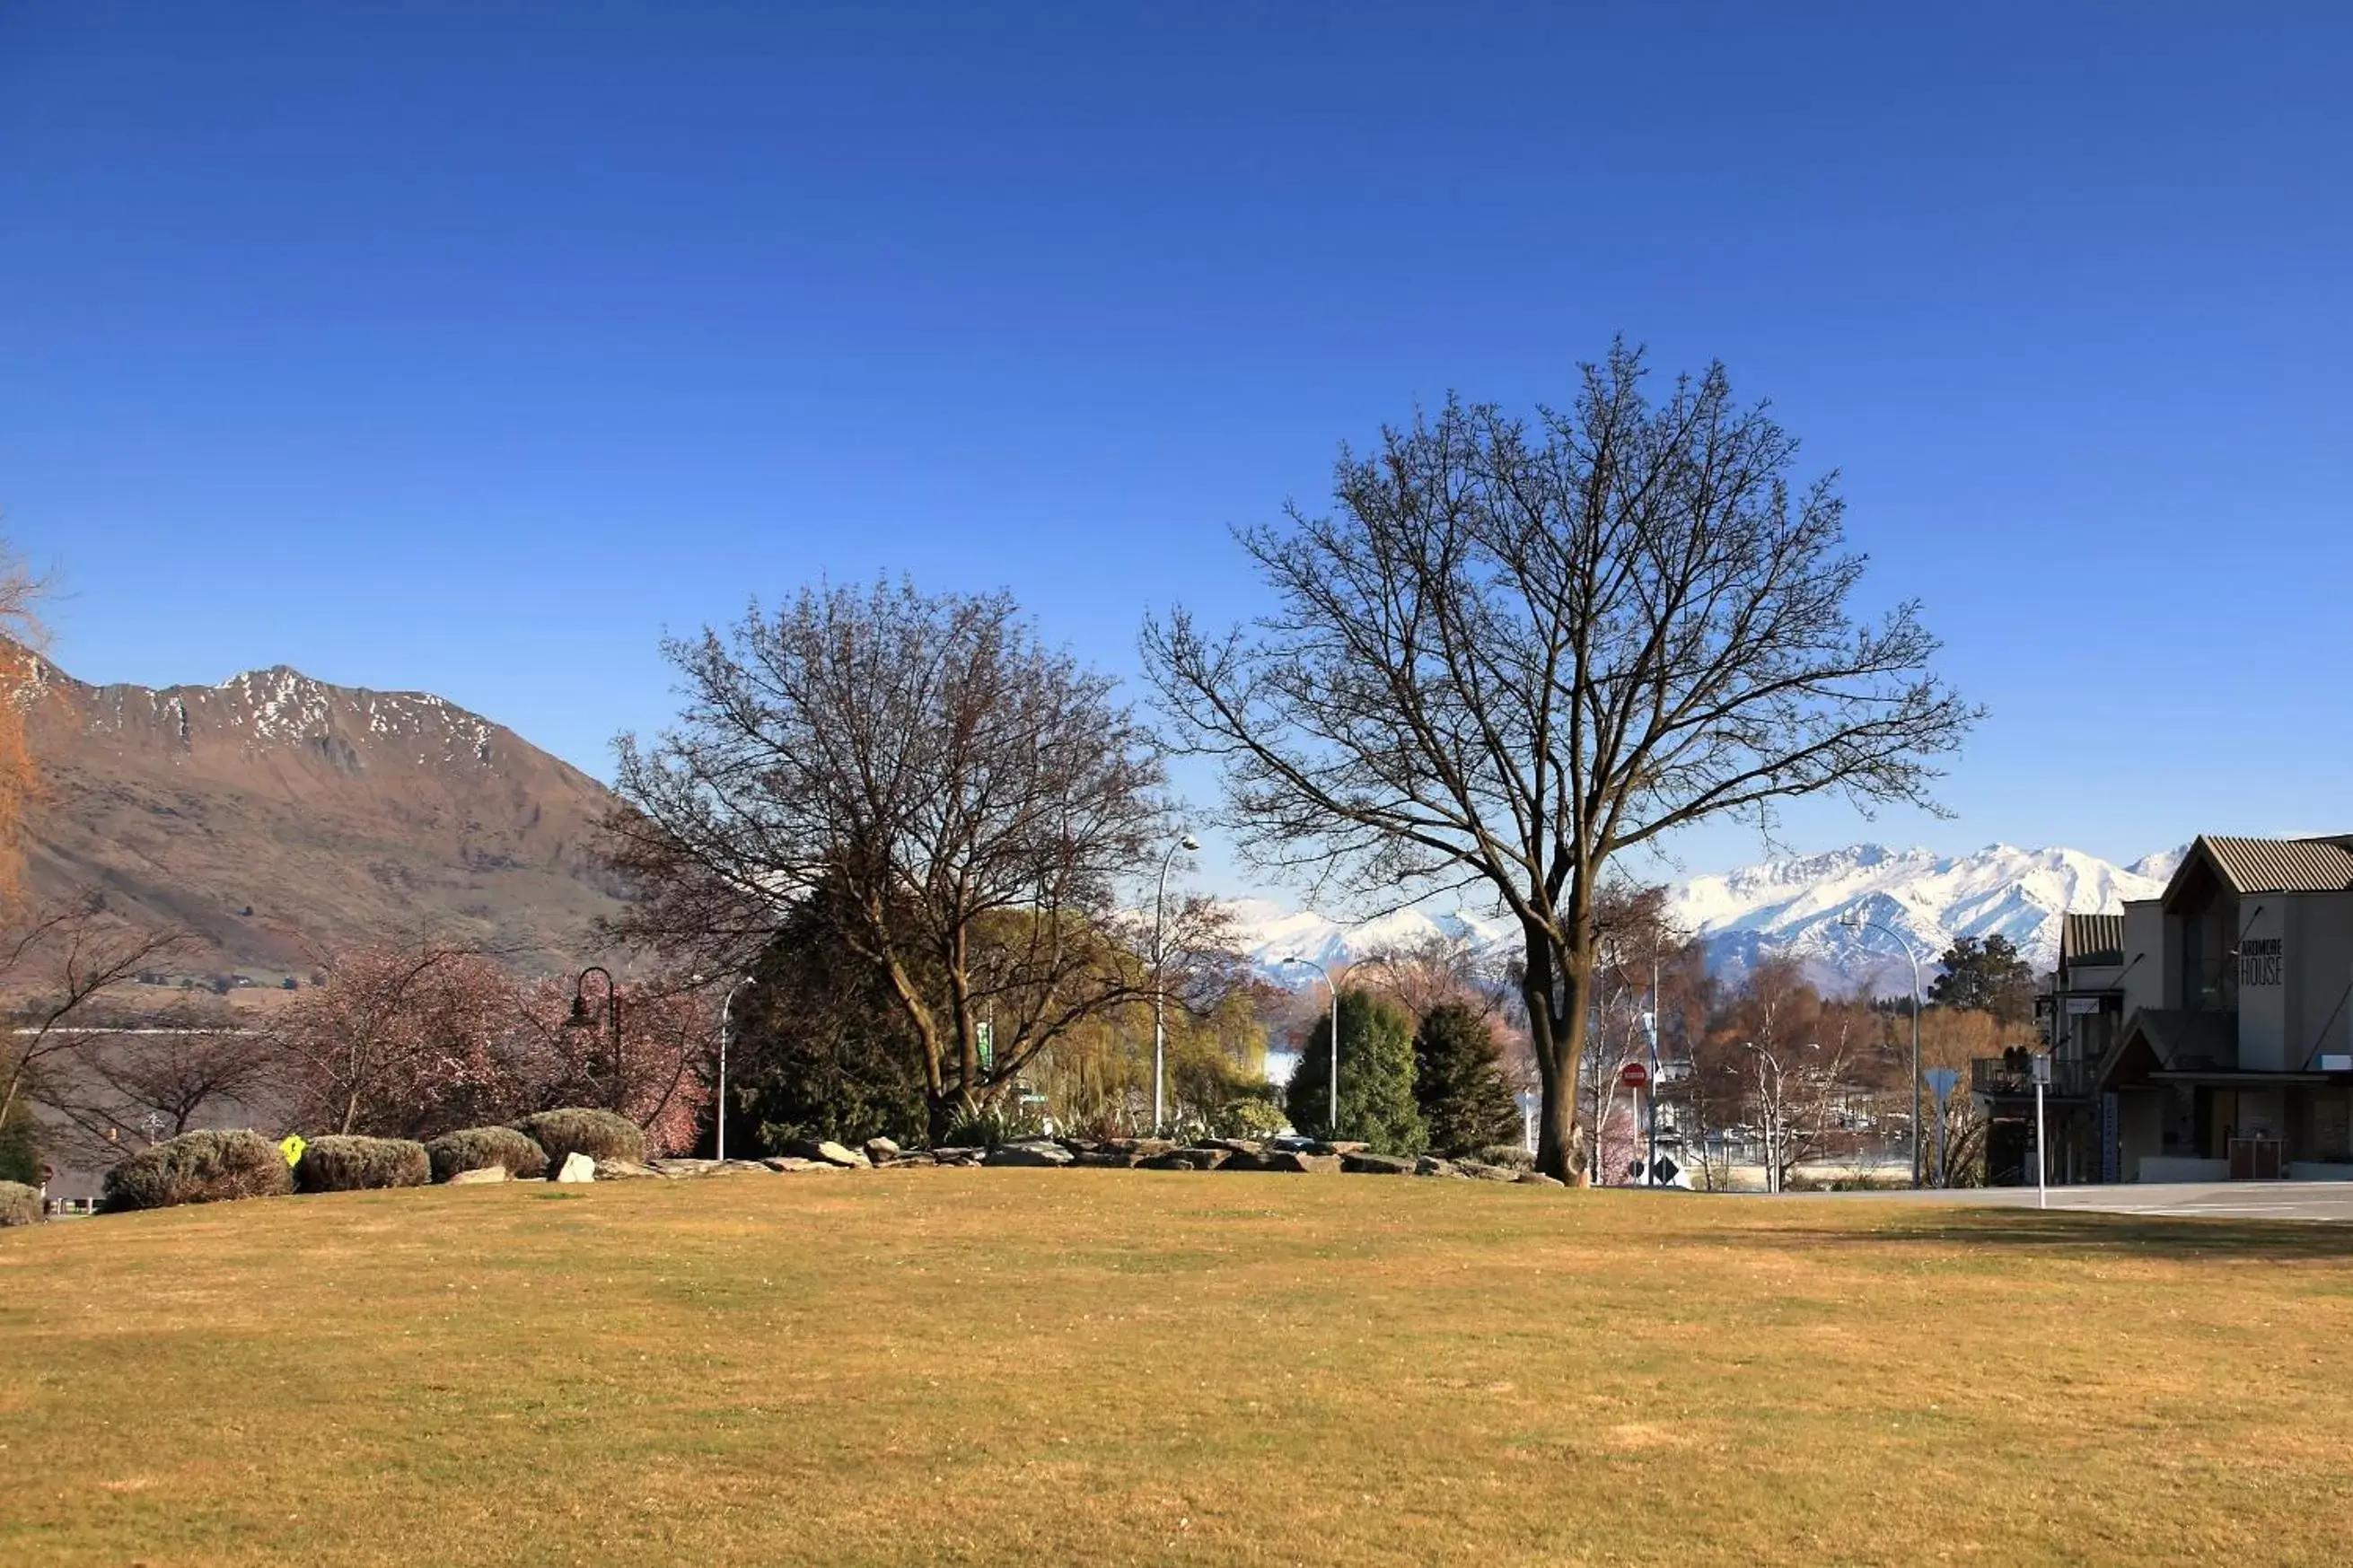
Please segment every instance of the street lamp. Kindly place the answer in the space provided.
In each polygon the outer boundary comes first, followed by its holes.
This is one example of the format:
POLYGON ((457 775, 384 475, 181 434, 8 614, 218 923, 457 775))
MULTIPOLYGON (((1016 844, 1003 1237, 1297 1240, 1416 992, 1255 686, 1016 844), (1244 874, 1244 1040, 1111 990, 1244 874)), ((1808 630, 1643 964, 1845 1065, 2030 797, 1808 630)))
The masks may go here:
MULTIPOLYGON (((595 1028, 598 1021, 589 1008, 585 996, 585 982, 591 973, 602 976, 605 982, 605 1023, 609 1034, 611 1054, 610 1066, 612 1074, 617 1080, 621 1058, 621 1035, 617 985, 609 971, 601 965, 591 965, 582 971, 575 980, 575 992, 564 1026, 570 1028, 595 1028)), ((587 1068, 591 1079, 597 1076, 593 1057, 587 1068)))
MULTIPOLYGON (((729 1042, 730 1015, 734 995, 744 986, 754 983, 754 976, 744 975, 735 980, 725 994, 719 1029, 718 1072, 715 1126, 715 1159, 725 1161, 725 1141, 727 1107, 726 1088, 727 1052, 729 1042)), ((703 976, 698 973, 691 976, 693 983, 699 985, 703 983, 703 976)))
POLYGON ((1283 964, 1296 964, 1314 968, 1324 979, 1331 998, 1330 1034, 1330 1076, 1328 1087, 1327 1118, 1331 1141, 1337 1142, 1340 1131, 1338 1118, 1338 1064, 1340 1032, 1339 993, 1327 969, 1321 963, 1300 955, 1293 955, 1277 961, 1283 964))
POLYGON ((1922 1106, 1921 1050, 1921 1016, 1923 1005, 1918 957, 1908 936, 1879 921, 1865 919, 1860 910, 1849 910, 1841 919, 1841 925, 1852 930, 1874 930, 1897 941, 1911 965, 1913 983, 1912 1037, 1912 1079, 1913 1099, 1910 1128, 1911 1188, 1917 1190, 1923 1185, 1921 1128, 1922 1106))
POLYGON ((1163 1131, 1166 1038, 1163 932, 1165 917, 1165 897, 1167 876, 1175 853, 1197 851, 1200 847, 1198 839, 1188 833, 1168 849, 1160 870, 1155 899, 1153 952, 1154 984, 1153 1131, 1156 1137, 1163 1131))

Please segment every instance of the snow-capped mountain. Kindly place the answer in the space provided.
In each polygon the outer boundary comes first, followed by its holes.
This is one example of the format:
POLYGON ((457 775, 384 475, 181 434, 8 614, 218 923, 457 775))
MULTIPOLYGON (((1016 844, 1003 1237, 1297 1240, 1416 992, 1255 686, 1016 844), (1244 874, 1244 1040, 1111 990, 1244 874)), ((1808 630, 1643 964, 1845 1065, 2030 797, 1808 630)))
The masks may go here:
POLYGON ((1514 927, 1500 918, 1466 910, 1408 909, 1363 922, 1345 923, 1312 911, 1293 910, 1273 900, 1255 898, 1232 900, 1225 906, 1232 916, 1238 943, 1258 971, 1288 985, 1314 983, 1314 971, 1303 965, 1284 965, 1286 958, 1301 957, 1329 966, 1358 962, 1380 952, 1409 949, 1433 937, 1465 939, 1482 948, 1510 940, 1516 934, 1514 927))
POLYGON ((2005 936, 2041 970, 2055 963, 2062 914, 2119 911, 2123 900, 2159 896, 2179 854, 2152 855, 2126 868, 2072 848, 2025 849, 1997 844, 1959 858, 1864 844, 1692 879, 1674 888, 1670 907, 1674 919, 1706 943, 1712 970, 1737 973, 1768 952, 1794 952, 1820 980, 1889 984, 1910 975, 1902 955, 1905 939, 1926 960, 1960 937, 2005 936), (1844 922, 1856 916, 1867 923, 1859 929, 1844 922))
MULTIPOLYGON (((1933 973, 1933 958, 1958 937, 2004 936, 2042 970, 2055 963, 2061 914, 2117 911, 2125 900, 2158 897, 2181 856, 2179 850, 2152 855, 2125 868, 2072 848, 2023 849, 1999 844, 1959 857, 1866 844, 1690 879, 1671 889, 1671 917, 1705 943, 1712 971, 1736 975, 1767 952, 1789 952, 1802 959, 1816 983, 1844 987, 1865 982, 1890 991, 1909 984, 1910 971, 1902 955, 1905 940, 1922 956, 1924 975, 1933 973)), ((1470 909, 1409 910, 1356 925, 1255 898, 1230 905, 1243 948, 1261 972, 1292 985, 1312 981, 1312 971, 1278 961, 1297 954, 1330 964, 1412 944, 1430 935, 1461 936, 1481 945, 1514 942, 1517 933, 1507 921, 1470 909)))

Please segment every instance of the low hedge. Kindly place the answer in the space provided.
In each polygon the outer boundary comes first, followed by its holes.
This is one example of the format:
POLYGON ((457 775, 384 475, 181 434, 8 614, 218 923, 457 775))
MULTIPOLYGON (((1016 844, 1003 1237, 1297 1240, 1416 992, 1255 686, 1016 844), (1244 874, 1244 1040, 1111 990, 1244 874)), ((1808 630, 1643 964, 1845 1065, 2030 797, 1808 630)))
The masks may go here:
POLYGON ((11 1181, 0 1181, 0 1227, 35 1224, 43 1218, 43 1204, 38 1189, 11 1181))
POLYGON ((571 1152, 583 1152, 594 1160, 614 1160, 642 1163, 645 1153, 643 1131, 626 1118, 604 1110, 568 1108, 549 1110, 524 1117, 512 1126, 538 1144, 544 1156, 546 1170, 556 1171, 571 1152))
POLYGON ((515 1179, 533 1179, 544 1175, 548 1159, 537 1142, 511 1127, 492 1126, 459 1130, 429 1141, 424 1146, 429 1160, 432 1180, 443 1184, 462 1172, 497 1167, 505 1169, 515 1179))
POLYGON ((297 1190, 308 1193, 367 1190, 426 1185, 431 1178, 430 1163, 424 1144, 410 1141, 330 1134, 309 1142, 293 1173, 297 1190))
POLYGON ((200 1131, 189 1132, 135 1153, 112 1168, 106 1177, 104 1206, 116 1212, 282 1194, 292 1191, 292 1175, 278 1146, 256 1131, 200 1131))

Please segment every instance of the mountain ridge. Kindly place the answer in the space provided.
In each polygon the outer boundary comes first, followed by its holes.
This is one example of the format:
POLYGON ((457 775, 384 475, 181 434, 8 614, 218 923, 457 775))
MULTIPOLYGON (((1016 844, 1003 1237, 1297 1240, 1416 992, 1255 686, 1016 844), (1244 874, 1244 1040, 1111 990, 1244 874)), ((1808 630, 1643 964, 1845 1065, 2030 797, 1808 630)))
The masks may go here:
POLYGON ((618 907, 616 888, 590 852, 596 824, 613 798, 601 784, 496 722, 431 693, 337 686, 282 665, 240 672, 212 685, 84 684, 41 658, 27 692, 27 731, 45 788, 26 821, 27 866, 37 896, 94 889, 124 917, 192 933, 199 963, 227 971, 295 973, 334 947, 413 930, 485 943, 533 968, 557 969, 584 949, 592 920, 618 907))

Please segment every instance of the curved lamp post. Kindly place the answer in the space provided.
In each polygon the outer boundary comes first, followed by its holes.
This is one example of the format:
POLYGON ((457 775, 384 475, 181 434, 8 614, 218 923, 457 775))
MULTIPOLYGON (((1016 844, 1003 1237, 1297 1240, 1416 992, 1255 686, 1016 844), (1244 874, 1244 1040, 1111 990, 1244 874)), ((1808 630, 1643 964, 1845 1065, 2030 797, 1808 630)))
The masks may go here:
POLYGON ((1339 994, 1328 971, 1322 963, 1300 955, 1292 955, 1277 961, 1282 964, 1296 964, 1314 968, 1324 979, 1331 998, 1330 1034, 1330 1076, 1328 1087, 1327 1115, 1330 1140, 1337 1142, 1341 1131, 1338 1118, 1338 1063, 1340 1031, 1339 994))
POLYGON ((1865 919, 1859 910, 1850 910, 1840 921, 1847 929, 1876 931, 1897 941, 1911 965, 1913 982, 1912 1037, 1912 1111, 1910 1127, 1911 1187, 1917 1191, 1923 1184, 1921 1127, 1922 1105, 1921 1048, 1921 1015, 1923 1005, 1919 960, 1909 937, 1884 923, 1865 919))
MULTIPOLYGON (((595 1028, 598 1021, 589 1008, 585 994, 585 982, 590 974, 601 975, 605 983, 605 1024, 609 1032, 611 1073, 617 1080, 621 1059, 621 1033, 617 985, 611 973, 602 965, 591 965, 583 970, 575 979, 575 992, 564 1026, 570 1028, 595 1028)), ((593 1079, 596 1075, 593 1058, 588 1073, 593 1079)))
MULTIPOLYGON (((718 1073, 715 1121, 715 1157, 722 1162, 725 1161, 727 1057, 732 1005, 735 995, 744 986, 753 984, 754 977, 747 974, 737 978, 724 994, 718 1038, 718 1073)), ((691 977, 697 985, 703 983, 703 975, 695 974, 691 977)))
POLYGON ((1200 847, 1198 839, 1188 833, 1169 847, 1160 869, 1155 897, 1153 954, 1154 1011, 1153 1101, 1153 1133, 1157 1137, 1164 1128, 1165 1042, 1165 955, 1163 945, 1166 887, 1169 869, 1176 853, 1197 851, 1200 847))

